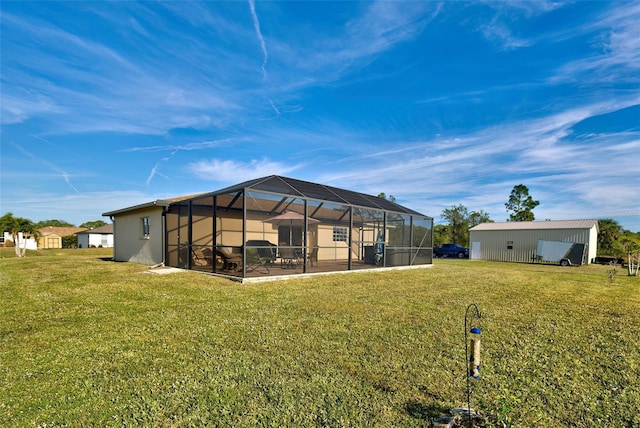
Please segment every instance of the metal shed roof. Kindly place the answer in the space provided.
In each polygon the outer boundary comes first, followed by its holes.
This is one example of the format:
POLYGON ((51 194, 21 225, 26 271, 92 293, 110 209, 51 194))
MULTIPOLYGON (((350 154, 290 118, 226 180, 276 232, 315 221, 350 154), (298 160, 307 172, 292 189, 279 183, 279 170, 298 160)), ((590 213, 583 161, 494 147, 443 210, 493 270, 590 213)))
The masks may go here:
POLYGON ((472 231, 489 231, 512 230, 539 230, 562 229, 590 229, 593 227, 598 225, 598 220, 590 219, 585 220, 566 220, 544 221, 518 222, 483 223, 470 229, 472 231))

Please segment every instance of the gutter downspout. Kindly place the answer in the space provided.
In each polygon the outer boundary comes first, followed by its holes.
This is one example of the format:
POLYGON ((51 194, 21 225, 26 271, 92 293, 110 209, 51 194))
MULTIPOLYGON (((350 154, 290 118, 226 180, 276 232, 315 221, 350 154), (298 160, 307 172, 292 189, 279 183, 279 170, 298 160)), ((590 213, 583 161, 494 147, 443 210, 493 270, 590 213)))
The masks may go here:
POLYGON ((112 260, 115 261, 116 261, 116 238, 117 234, 116 233, 116 229, 115 216, 111 215, 110 214, 109 218, 113 225, 113 253, 112 260))
POLYGON ((165 266, 165 264, 167 249, 165 245, 166 239, 166 207, 163 207, 162 213, 161 215, 162 219, 161 226, 161 236, 162 258, 162 262, 154 265, 149 268, 152 269, 165 266))

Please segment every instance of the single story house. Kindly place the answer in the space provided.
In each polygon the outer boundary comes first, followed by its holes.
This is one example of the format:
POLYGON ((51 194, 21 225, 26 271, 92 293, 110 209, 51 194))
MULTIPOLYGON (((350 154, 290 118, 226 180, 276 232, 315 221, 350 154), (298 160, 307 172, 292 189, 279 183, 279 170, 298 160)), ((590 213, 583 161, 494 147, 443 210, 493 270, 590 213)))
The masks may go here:
POLYGON ((597 255, 598 220, 571 220, 483 223, 470 229, 470 260, 484 260, 522 262, 530 262, 535 259, 539 240, 550 241, 560 241, 581 244, 585 244, 585 254, 583 264, 589 264, 597 255))
MULTIPOLYGON (((34 238, 27 236, 26 238, 23 232, 18 232, 18 243, 20 248, 24 248, 30 250, 37 250, 38 248, 36 240, 34 238)), ((4 231, 0 236, 0 247, 13 247, 17 244, 13 241, 13 237, 11 233, 4 231)))
POLYGON ((238 184, 213 192, 154 201, 105 213, 114 223, 114 260, 129 261, 150 265, 161 265, 197 270, 238 279, 322 272, 330 272, 398 266, 432 265, 432 218, 385 199, 352 191, 290 178, 273 175, 238 184))
POLYGON ((94 247, 113 248, 113 224, 108 224, 91 229, 88 229, 77 233, 78 244, 78 248, 87 248, 94 247))
POLYGON ((63 237, 75 235, 80 232, 87 230, 86 228, 70 227, 59 227, 50 226, 39 229, 41 235, 38 241, 38 248, 43 249, 54 249, 63 248, 63 243, 62 241, 63 237))

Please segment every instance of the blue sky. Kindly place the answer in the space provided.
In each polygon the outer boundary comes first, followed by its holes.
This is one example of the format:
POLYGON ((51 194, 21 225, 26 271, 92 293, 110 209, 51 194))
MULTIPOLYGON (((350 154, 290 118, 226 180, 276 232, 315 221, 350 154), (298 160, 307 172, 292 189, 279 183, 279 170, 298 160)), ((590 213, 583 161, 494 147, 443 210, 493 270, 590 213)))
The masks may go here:
POLYGON ((63 219, 76 224, 101 218, 103 212, 163 198, 216 190, 251 178, 277 174, 373 194, 395 195, 397 202, 442 221, 439 213, 455 204, 489 212, 496 222, 508 219, 504 206, 514 185, 525 184, 540 204, 534 211, 537 219, 616 218, 627 230, 640 230, 640 2, 337 2, 103 2, 1 2, 1 211, 35 220, 63 219))

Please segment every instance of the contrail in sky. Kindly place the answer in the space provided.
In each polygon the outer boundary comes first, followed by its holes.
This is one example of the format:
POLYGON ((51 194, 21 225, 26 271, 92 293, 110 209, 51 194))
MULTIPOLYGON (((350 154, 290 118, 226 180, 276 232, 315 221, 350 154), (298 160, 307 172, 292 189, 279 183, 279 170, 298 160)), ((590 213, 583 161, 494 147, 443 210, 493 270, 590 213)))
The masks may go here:
POLYGON ((149 186, 151 182, 151 181, 156 174, 168 179, 169 178, 165 175, 160 173, 158 170, 159 167, 161 162, 165 162, 169 160, 169 159, 170 158, 166 157, 158 161, 152 169, 149 176, 146 181, 146 185, 149 186))
MULTIPOLYGON (((47 161, 43 159, 37 157, 20 146, 18 144, 12 143, 18 150, 26 156, 36 161, 40 162, 56 172, 56 173, 60 174, 64 181, 77 193, 81 193, 71 182, 70 176, 68 173, 47 161)), ((41 139, 41 138, 33 136, 36 138, 41 139)))
POLYGON ((263 75, 263 80, 266 80, 267 76, 266 70, 266 66, 268 59, 268 54, 265 41, 261 33, 259 21, 256 13, 255 8, 254 0, 249 0, 249 4, 252 17, 256 34, 260 42, 261 47, 263 54, 263 62, 261 67, 263 75))
POLYGON ((275 105, 271 99, 269 99, 270 104, 272 108, 275 112, 278 115, 276 116, 280 116, 280 112, 278 108, 275 105))

